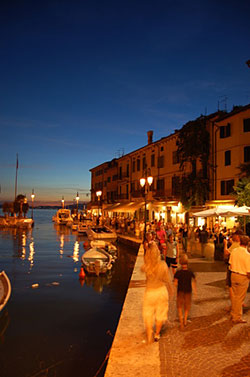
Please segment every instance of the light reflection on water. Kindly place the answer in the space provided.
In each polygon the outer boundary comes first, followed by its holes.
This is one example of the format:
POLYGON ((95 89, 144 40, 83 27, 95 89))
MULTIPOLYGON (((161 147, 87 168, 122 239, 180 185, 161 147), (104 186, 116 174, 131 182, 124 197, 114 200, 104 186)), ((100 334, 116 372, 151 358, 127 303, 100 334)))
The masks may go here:
POLYGON ((96 372, 104 359, 113 340, 108 333, 114 334, 119 318, 128 283, 135 259, 135 251, 123 246, 118 245, 118 259, 109 275, 96 277, 86 276, 84 280, 79 280, 79 275, 83 250, 83 242, 87 239, 71 232, 70 228, 54 225, 51 220, 55 211, 47 210, 34 210, 35 226, 32 230, 27 231, 11 229, 0 230, 0 270, 5 270, 10 278, 12 286, 12 294, 7 306, 0 314, 0 376, 5 377, 41 375, 66 377, 67 376, 93 376, 96 372), (48 368, 48 374, 40 373, 43 368, 48 368), (32 284, 37 284, 37 288, 32 288, 32 284))

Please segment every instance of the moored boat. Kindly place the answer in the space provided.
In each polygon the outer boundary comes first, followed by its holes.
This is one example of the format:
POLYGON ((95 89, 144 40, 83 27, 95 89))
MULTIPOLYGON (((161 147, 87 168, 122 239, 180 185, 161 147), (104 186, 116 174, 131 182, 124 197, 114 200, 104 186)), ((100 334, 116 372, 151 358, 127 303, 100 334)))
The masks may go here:
POLYGON ((34 220, 30 218, 22 218, 9 216, 5 216, 0 218, 0 227, 15 228, 23 228, 28 229, 32 228, 34 224, 34 220))
POLYGON ((87 235, 90 241, 91 240, 101 240, 114 241, 117 239, 117 235, 114 231, 109 228, 105 226, 101 226, 103 227, 89 227, 87 230, 87 235))
POLYGON ((110 242, 109 241, 101 240, 95 240, 90 242, 90 245, 93 249, 94 247, 98 248, 103 249, 114 257, 117 255, 117 247, 110 242))
POLYGON ((9 279, 5 271, 2 271, 0 274, 0 311, 4 308, 8 301, 11 293, 11 284, 9 279))
POLYGON ((88 273, 91 274, 98 276, 101 274, 105 274, 109 271, 110 271, 113 265, 112 264, 112 258, 110 254, 105 252, 104 250, 96 248, 91 248, 83 254, 81 259, 84 270, 88 273))
POLYGON ((73 219, 71 215, 71 210, 62 208, 58 210, 56 214, 52 217, 52 221, 60 225, 65 225, 69 223, 69 222, 73 222, 73 219))

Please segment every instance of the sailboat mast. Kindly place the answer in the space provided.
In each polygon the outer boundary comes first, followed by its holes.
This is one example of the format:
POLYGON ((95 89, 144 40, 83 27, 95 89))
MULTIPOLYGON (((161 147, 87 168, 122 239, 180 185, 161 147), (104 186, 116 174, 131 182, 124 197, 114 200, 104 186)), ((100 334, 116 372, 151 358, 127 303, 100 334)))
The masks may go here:
POLYGON ((15 184, 15 198, 16 200, 17 192, 17 180, 18 166, 18 153, 16 156, 16 169, 15 184))

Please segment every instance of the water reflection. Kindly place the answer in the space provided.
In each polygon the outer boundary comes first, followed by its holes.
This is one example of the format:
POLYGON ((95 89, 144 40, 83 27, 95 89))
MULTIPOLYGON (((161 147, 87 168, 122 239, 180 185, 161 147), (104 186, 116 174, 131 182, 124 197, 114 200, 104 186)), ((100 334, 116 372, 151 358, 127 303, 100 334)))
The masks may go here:
POLYGON ((74 262, 78 262, 79 258, 79 249, 80 245, 77 239, 74 244, 73 257, 74 262))
POLYGON ((84 279, 79 280, 81 285, 85 284, 84 283, 88 286, 93 287, 94 290, 98 293, 102 293, 104 286, 108 286, 111 282, 112 278, 112 273, 110 270, 109 273, 104 276, 100 276, 100 274, 97 278, 97 276, 86 275, 84 279))
POLYGON ((28 254, 28 259, 30 262, 30 266, 32 267, 34 263, 34 258, 35 250, 34 239, 32 235, 32 229, 4 228, 0 230, 0 233, 2 237, 8 239, 12 239, 13 243, 13 257, 17 257, 21 259, 21 260, 25 260, 26 258, 26 254, 28 254))
POLYGON ((0 314, 0 344, 3 344, 4 342, 5 337, 4 336, 7 329, 9 325, 10 321, 10 319, 9 314, 7 310, 4 310, 2 314, 0 314))

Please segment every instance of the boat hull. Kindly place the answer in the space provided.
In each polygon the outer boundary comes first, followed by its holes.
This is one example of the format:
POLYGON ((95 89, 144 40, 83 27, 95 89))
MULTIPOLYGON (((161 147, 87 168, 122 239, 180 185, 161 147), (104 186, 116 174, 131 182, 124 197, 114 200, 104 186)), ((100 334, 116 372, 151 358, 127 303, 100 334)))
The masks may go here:
POLYGON ((0 311, 3 310, 3 309, 7 303, 10 297, 11 291, 11 284, 9 279, 5 271, 2 271, 0 274, 0 311))

